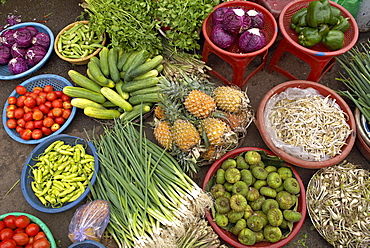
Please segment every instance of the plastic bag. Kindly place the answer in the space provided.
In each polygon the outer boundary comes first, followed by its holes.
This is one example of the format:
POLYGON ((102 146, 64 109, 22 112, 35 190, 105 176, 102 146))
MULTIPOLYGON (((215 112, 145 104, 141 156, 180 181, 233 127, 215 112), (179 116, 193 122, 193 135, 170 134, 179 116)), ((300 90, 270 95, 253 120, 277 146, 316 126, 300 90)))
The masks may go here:
POLYGON ((110 211, 108 201, 104 200, 95 200, 79 207, 76 211, 69 225, 69 232, 68 236, 72 243, 79 241, 90 240, 100 241, 103 233, 105 229, 109 222, 110 215, 110 211))
POLYGON ((360 8, 360 6, 363 0, 332 0, 332 1, 337 3, 342 6, 348 11, 349 11, 354 18, 357 18, 358 13, 360 8))

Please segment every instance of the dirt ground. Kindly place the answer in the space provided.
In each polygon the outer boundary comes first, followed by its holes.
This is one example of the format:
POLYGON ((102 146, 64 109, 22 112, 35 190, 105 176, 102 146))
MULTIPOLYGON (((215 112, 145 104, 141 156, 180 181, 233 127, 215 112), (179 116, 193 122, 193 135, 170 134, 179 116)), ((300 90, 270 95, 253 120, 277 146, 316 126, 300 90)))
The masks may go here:
MULTIPOLYGON (((77 207, 58 214, 49 214, 40 212, 32 208, 23 197, 18 181, 26 158, 36 145, 25 145, 11 139, 1 124, 0 131, 0 214, 11 212, 25 212, 37 216, 46 223, 62 248, 68 247, 71 243, 68 238, 68 226, 77 207)), ((63 1, 55 0, 8 0, 5 5, 0 5, 0 24, 4 23, 8 13, 20 15, 23 22, 30 21, 41 22, 48 26, 55 35, 65 26, 75 21, 82 11, 78 0, 67 0, 63 1)), ((42 74, 56 74, 69 79, 67 73, 71 68, 85 74, 86 66, 76 66, 60 60, 54 52, 47 63, 38 71, 24 78, 8 81, 0 81, 0 106, 2 111, 7 98, 17 85, 31 77, 42 74)), ((288 80, 276 72, 270 73, 263 69, 253 77, 246 85, 252 106, 256 112, 259 102, 265 93, 273 87, 288 80)), ((308 214, 304 224, 298 235, 285 247, 331 247, 319 234, 313 227, 308 214)), ((63 133, 85 138, 87 134, 91 134, 93 130, 97 133, 102 131, 101 124, 83 114, 79 109, 73 121, 63 133)), ((285 54, 281 61, 281 66, 285 68, 301 79, 305 79, 309 71, 308 65, 289 54, 285 54)), ((261 137, 254 122, 250 127, 242 146, 250 146, 268 149, 261 137)), ((334 79, 340 76, 341 69, 337 63, 333 69, 323 77, 320 83, 334 89, 342 89, 343 85, 334 79)), ((232 73, 230 66, 216 56, 210 56, 209 64, 213 69, 231 77, 232 73)), ((355 145, 346 160, 352 163, 361 165, 370 170, 370 165, 355 145)), ((317 170, 295 167, 307 187, 309 179, 317 170)), ((194 179, 201 185, 204 176, 209 166, 204 166, 194 179)), ((360 33, 359 43, 370 38, 370 33, 360 33)), ((281 37, 279 36, 276 42, 269 50, 269 59, 273 53, 281 37)), ((104 238, 103 243, 108 247, 115 247, 114 243, 104 238)), ((259 60, 250 63, 250 68, 257 67, 259 60)), ((220 83, 216 78, 212 77, 212 81, 220 83)), ((148 131, 149 138, 152 138, 149 129, 148 131)))

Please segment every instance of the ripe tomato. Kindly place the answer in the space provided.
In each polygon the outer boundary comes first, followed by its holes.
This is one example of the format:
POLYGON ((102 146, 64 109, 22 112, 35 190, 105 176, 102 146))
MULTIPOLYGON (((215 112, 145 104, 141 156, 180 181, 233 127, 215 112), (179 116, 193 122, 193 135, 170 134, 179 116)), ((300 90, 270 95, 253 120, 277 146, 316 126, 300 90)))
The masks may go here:
POLYGON ((22 95, 23 96, 19 96, 17 99, 16 105, 21 108, 22 107, 24 106, 24 101, 26 98, 26 96, 22 95))
POLYGON ((39 129, 34 129, 32 132, 32 133, 31 137, 36 140, 42 138, 43 134, 41 130, 39 129))
POLYGON ((18 108, 14 110, 14 116, 17 120, 18 119, 22 118, 25 112, 23 108, 18 108))
POLYGON ((29 97, 31 97, 35 99, 38 97, 38 93, 34 92, 31 92, 29 95, 29 97))
POLYGON ((44 91, 48 93, 49 92, 53 91, 53 86, 49 85, 45 85, 43 88, 44 91))
MULTIPOLYGON (((34 236, 29 236, 29 241, 27 245, 32 244, 33 244, 34 240, 34 236)), ((31 246, 31 248, 32 248, 32 247, 31 246)))
POLYGON ((50 242, 45 238, 41 238, 36 240, 35 240, 33 244, 33 248, 50 248, 50 242))
POLYGON ((47 127, 43 126, 42 128, 41 126, 41 130, 44 136, 48 136, 48 135, 52 134, 52 132, 50 128, 51 127, 47 127))
POLYGON ((9 237, 9 239, 13 236, 14 232, 11 228, 7 227, 6 227, 0 231, 0 240, 8 239, 9 237))
POLYGON ((53 91, 48 93, 47 94, 46 99, 49 101, 53 101, 57 99, 58 98, 56 93, 53 91))
POLYGON ((44 114, 45 114, 49 113, 51 109, 47 106, 45 105, 47 104, 40 104, 39 107, 40 111, 44 114))
POLYGON ((63 106, 63 101, 60 99, 55 99, 57 100, 53 100, 52 103, 52 107, 55 108, 62 108, 63 106))
POLYGON ((33 119, 36 120, 42 120, 44 116, 43 112, 40 110, 35 110, 32 115, 33 119))
POLYGON ((19 228, 26 228, 30 223, 31 222, 28 216, 24 215, 20 215, 16 217, 15 221, 15 225, 19 228))
POLYGON ((10 110, 6 112, 6 117, 9 118, 14 118, 14 110, 10 110))
POLYGON ((64 93, 61 97, 62 101, 65 102, 69 102, 71 99, 72 98, 66 95, 64 93))
POLYGON ((25 246, 23 247, 26 248, 33 248, 33 243, 30 243, 25 246))
POLYGON ((10 239, 6 239, 1 242, 0 243, 0 248, 17 248, 17 244, 16 243, 13 239, 9 238, 10 239))
POLYGON ((63 117, 59 116, 57 117, 56 117, 54 121, 56 121, 54 122, 60 124, 58 125, 63 125, 65 123, 65 119, 63 117))
POLYGON ((32 114, 33 110, 33 109, 26 106, 23 107, 23 108, 25 112, 26 113, 31 112, 32 114))
POLYGON ((54 123, 51 127, 51 131, 54 132, 55 132, 60 129, 60 124, 56 123, 54 123))
POLYGON ((64 109, 68 109, 72 108, 72 106, 70 102, 71 101, 66 101, 64 102, 63 103, 63 107, 64 109))
POLYGON ((43 91, 39 93, 39 96, 41 96, 45 98, 46 98, 47 94, 47 92, 43 91))
POLYGON ((23 119, 25 118, 21 118, 17 120, 17 125, 21 127, 24 127, 26 123, 27 122, 23 119))
POLYGON ((17 85, 15 88, 16 93, 18 93, 20 95, 24 95, 27 91, 27 90, 24 86, 20 85, 17 85))
POLYGON ((15 105, 17 101, 17 98, 14 96, 10 96, 9 98, 8 96, 7 102, 8 100, 8 104, 15 105))
POLYGON ((35 241, 39 239, 44 238, 46 239, 46 234, 42 231, 38 232, 34 237, 34 241, 35 241))
POLYGON ((46 97, 42 96, 40 96, 40 95, 36 97, 36 101, 37 105, 40 105, 46 102, 46 97))
POLYGON ((43 88, 38 86, 36 87, 34 87, 32 91, 33 92, 38 92, 43 91, 43 88))
POLYGON ((45 127, 50 127, 54 124, 54 120, 50 117, 46 117, 45 119, 44 117, 43 124, 45 127))
POLYGON ((32 237, 32 236, 36 236, 39 232, 40 231, 40 227, 35 223, 32 223, 28 225, 25 230, 26 234, 27 234, 32 237))
POLYGON ((41 129, 41 128, 43 125, 43 120, 35 120, 34 123, 34 128, 37 129, 41 129))
POLYGON ((16 227, 15 222, 16 216, 12 215, 7 215, 3 220, 6 227, 13 229, 17 228, 16 227))
POLYGON ((17 233, 13 235, 12 238, 16 243, 16 244, 20 246, 25 245, 29 242, 29 238, 27 234, 25 233, 17 233))
POLYGON ((26 121, 25 128, 26 129, 28 129, 32 130, 36 127, 34 127, 34 122, 32 121, 28 121, 27 123, 26 121))
POLYGON ((51 109, 52 107, 51 101, 46 101, 45 104, 47 107, 51 109))
POLYGON ((26 97, 24 101, 24 105, 30 108, 32 108, 36 106, 36 101, 33 97, 29 96, 27 97, 26 97))
POLYGON ((17 122, 13 117, 12 119, 8 119, 6 122, 6 126, 10 129, 15 129, 17 126, 17 122))
POLYGON ((6 109, 6 111, 14 110, 18 107, 15 105, 8 105, 6 109))
POLYGON ((30 140, 32 136, 32 131, 30 129, 26 129, 22 131, 21 130, 20 137, 25 140, 30 140))
POLYGON ((61 116, 63 113, 63 109, 58 107, 55 107, 51 110, 53 115, 55 117, 61 116))
POLYGON ((23 228, 18 228, 14 229, 14 234, 19 233, 24 233, 25 231, 25 229, 23 228))
POLYGON ((5 225, 3 221, 1 219, 0 222, 0 231, 4 229, 5 227, 5 225))
POLYGON ((64 91, 55 91, 55 95, 56 94, 58 98, 61 98, 64 93, 62 92, 64 91))
POLYGON ((72 109, 64 109, 62 115, 63 118, 67 120, 69 117, 72 111, 70 110, 72 109))
POLYGON ((15 130, 16 130, 16 132, 20 134, 21 132, 22 130, 23 132, 24 128, 25 127, 17 126, 15 130))
POLYGON ((32 120, 33 119, 32 115, 33 117, 33 113, 31 112, 26 112, 23 117, 23 119, 27 122, 32 120))

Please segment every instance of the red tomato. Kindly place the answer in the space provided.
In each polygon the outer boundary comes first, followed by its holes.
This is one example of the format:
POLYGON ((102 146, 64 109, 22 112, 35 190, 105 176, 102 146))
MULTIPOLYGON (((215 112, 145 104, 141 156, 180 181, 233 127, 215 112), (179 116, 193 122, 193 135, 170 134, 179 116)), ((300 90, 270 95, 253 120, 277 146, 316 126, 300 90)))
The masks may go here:
POLYGON ((37 105, 40 105, 46 102, 46 97, 42 96, 40 96, 40 95, 36 97, 36 101, 37 105))
POLYGON ((32 132, 32 133, 31 137, 36 140, 42 138, 43 134, 41 130, 39 129, 34 129, 32 132))
POLYGON ((44 115, 42 111, 40 110, 35 110, 32 115, 33 119, 36 120, 42 120, 44 117, 44 115))
POLYGON ((72 111, 70 110, 72 109, 64 109, 62 115, 63 118, 67 120, 69 117, 72 111))
POLYGON ((57 100, 53 100, 52 103, 52 107, 55 108, 62 108, 63 106, 63 101, 60 99, 55 99, 57 100))
POLYGON ((63 103, 63 107, 64 109, 68 109, 72 108, 72 106, 70 102, 71 101, 66 101, 64 102, 63 103))
POLYGON ((56 94, 58 98, 61 98, 64 93, 62 92, 64 91, 55 91, 55 95, 56 94))
POLYGON ((56 123, 54 123, 51 127, 51 131, 54 132, 55 132, 60 129, 60 124, 56 123))
POLYGON ((47 115, 47 117, 49 117, 53 119, 55 118, 55 117, 52 112, 51 110, 47 115))
POLYGON ((53 91, 48 93, 47 94, 46 99, 49 101, 53 101, 57 99, 58 98, 57 94, 53 91))
POLYGON ((25 233, 17 233, 13 235, 12 238, 16 243, 16 244, 20 246, 25 245, 29 242, 29 238, 27 234, 25 233))
POLYGON ((16 228, 15 222, 16 216, 9 214, 11 215, 8 215, 3 219, 5 226, 9 228, 14 229, 16 228))
POLYGON ((3 221, 1 219, 0 221, 0 231, 5 228, 5 225, 3 221))
POLYGON ((23 119, 27 122, 32 120, 33 119, 32 115, 33 117, 33 113, 31 112, 26 112, 23 117, 23 119))
POLYGON ((43 88, 38 86, 36 87, 34 87, 32 91, 32 92, 43 91, 43 88))
POLYGON ((32 121, 28 121, 27 123, 26 121, 25 128, 26 129, 28 129, 32 130, 36 127, 34 127, 34 122, 32 121))
POLYGON ((8 119, 6 122, 6 126, 10 129, 15 129, 17 126, 17 122, 13 117, 12 119, 8 119))
POLYGON ((47 107, 51 109, 52 107, 51 101, 46 101, 45 104, 47 107))
POLYGON ((31 92, 29 95, 29 97, 31 97, 35 99, 38 97, 38 93, 34 92, 31 92))
POLYGON ((28 96, 24 101, 24 105, 30 108, 32 108, 36 106, 36 100, 30 96, 28 96))
POLYGON ((50 127, 54 124, 54 120, 50 117, 46 117, 45 119, 44 117, 43 124, 45 127, 50 127))
POLYGON ((30 129, 26 129, 24 130, 20 133, 20 137, 25 140, 30 140, 32 136, 32 131, 30 129))
POLYGON ((9 239, 13 236, 14 232, 11 228, 7 227, 6 227, 0 231, 0 240, 9 239))
POLYGON ((28 245, 31 244, 33 244, 34 240, 34 236, 29 236, 29 240, 28 245))
POLYGON ((6 111, 14 110, 17 109, 17 105, 8 105, 6 109, 6 111))
POLYGON ((28 216, 24 215, 20 215, 16 217, 15 221, 15 225, 19 228, 26 228, 30 223, 31 222, 28 216))
POLYGON ((35 120, 34 123, 34 128, 37 129, 41 129, 41 128, 43 125, 43 120, 35 120))
POLYGON ((21 118, 17 120, 17 125, 21 127, 24 127, 26 123, 27 122, 23 119, 25 118, 21 118))
POLYGON ((23 228, 18 228, 14 229, 14 234, 19 233, 24 233, 25 231, 25 229, 23 228))
POLYGON ((23 96, 19 96, 17 99, 16 105, 19 107, 23 107, 24 105, 24 101, 26 98, 26 96, 22 95, 23 96))
POLYGON ((16 132, 20 134, 20 132, 24 130, 24 128, 20 126, 17 126, 15 130, 16 130, 16 132))
POLYGON ((8 100, 8 104, 15 105, 17 101, 17 98, 14 96, 10 96, 9 98, 8 96, 7 102, 8 100))
POLYGON ((36 223, 32 223, 27 226, 25 231, 27 235, 28 234, 31 237, 35 236, 39 233, 40 229, 40 228, 36 223))
POLYGON ((0 244, 0 248, 16 248, 17 246, 16 242, 12 239, 11 238, 3 240, 0 244))
POLYGON ((65 119, 63 117, 59 116, 57 117, 56 117, 54 121, 56 122, 54 123, 57 123, 61 125, 63 125, 65 123, 65 119))
POLYGON ((26 248, 33 248, 33 243, 30 243, 25 246, 23 247, 26 248))
POLYGON ((45 98, 46 98, 47 94, 47 92, 43 91, 39 93, 39 96, 41 96, 45 98))
POLYGON ((50 248, 50 242, 45 238, 41 238, 36 240, 35 240, 33 244, 33 248, 50 248))
POLYGON ((14 118, 14 110, 10 110, 6 112, 6 117, 9 118, 14 118))
POLYGON ((44 238, 46 239, 46 234, 42 231, 38 232, 34 237, 34 241, 35 241, 39 239, 44 238))
POLYGON ((15 88, 16 93, 18 93, 20 95, 24 95, 27 91, 27 90, 24 86, 20 85, 17 85, 15 88))
POLYGON ((55 117, 61 116, 63 113, 63 109, 58 107, 55 107, 51 110, 53 115, 55 117))
POLYGON ((43 89, 45 92, 49 92, 53 91, 53 86, 49 85, 45 85, 43 88, 43 89))
POLYGON ((41 130, 44 136, 48 136, 48 135, 52 134, 52 132, 50 128, 51 127, 47 127, 43 126, 42 128, 41 126, 41 130))
POLYGON ((26 106, 23 107, 23 108, 25 112, 26 113, 31 112, 32 114, 33 110, 33 109, 26 106))
POLYGON ((14 116, 17 120, 18 119, 22 118, 25 112, 23 108, 18 108, 14 110, 14 116))
POLYGON ((62 101, 65 102, 69 102, 71 99, 72 98, 66 95, 64 93, 61 97, 62 101))
POLYGON ((44 114, 45 114, 49 113, 51 109, 47 106, 45 105, 47 104, 40 104, 39 107, 40 111, 44 114))

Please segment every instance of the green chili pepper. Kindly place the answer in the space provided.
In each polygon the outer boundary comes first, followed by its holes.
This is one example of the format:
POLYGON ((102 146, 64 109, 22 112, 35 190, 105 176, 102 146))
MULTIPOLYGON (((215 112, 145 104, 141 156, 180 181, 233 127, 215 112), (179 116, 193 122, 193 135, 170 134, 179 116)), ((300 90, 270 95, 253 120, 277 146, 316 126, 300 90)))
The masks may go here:
POLYGON ((321 24, 320 26, 319 24, 318 30, 319 28, 319 33, 321 36, 325 36, 328 32, 330 29, 329 25, 327 24, 321 24))
POLYGON ((298 37, 298 40, 299 44, 305 47, 311 47, 321 42, 322 38, 322 35, 319 34, 319 30, 318 28, 306 27, 300 33, 298 37))
POLYGON ((332 14, 330 4, 328 0, 316 0, 318 1, 314 1, 310 2, 307 8, 307 22, 308 26, 313 27, 317 27, 321 24, 331 23, 332 19, 332 14))
POLYGON ((298 23, 302 16, 305 16, 303 15, 307 14, 307 8, 303 8, 299 10, 294 14, 293 15, 291 18, 291 23, 295 24, 299 24, 298 23))
POLYGON ((338 30, 343 32, 343 33, 347 31, 350 27, 351 24, 350 23, 348 20, 350 18, 346 18, 342 16, 340 16, 339 19, 339 23, 331 28, 331 30, 338 30))
POLYGON ((327 35, 322 38, 322 42, 324 45, 326 47, 331 50, 337 50, 342 48, 344 44, 344 37, 345 37, 343 32, 339 30, 330 30, 327 34, 327 35))

